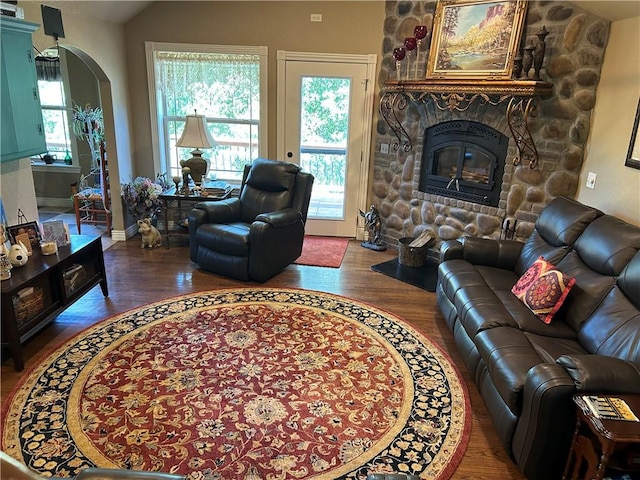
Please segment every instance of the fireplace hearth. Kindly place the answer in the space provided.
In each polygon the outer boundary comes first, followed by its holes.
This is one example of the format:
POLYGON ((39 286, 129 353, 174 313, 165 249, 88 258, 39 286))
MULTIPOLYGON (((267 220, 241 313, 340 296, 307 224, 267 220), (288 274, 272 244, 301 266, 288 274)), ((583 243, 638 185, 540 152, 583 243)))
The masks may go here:
POLYGON ((495 207, 499 202, 505 163, 509 141, 508 137, 499 131, 483 123, 467 120, 455 120, 438 123, 425 129, 419 184, 419 190, 425 193, 429 193, 495 207))

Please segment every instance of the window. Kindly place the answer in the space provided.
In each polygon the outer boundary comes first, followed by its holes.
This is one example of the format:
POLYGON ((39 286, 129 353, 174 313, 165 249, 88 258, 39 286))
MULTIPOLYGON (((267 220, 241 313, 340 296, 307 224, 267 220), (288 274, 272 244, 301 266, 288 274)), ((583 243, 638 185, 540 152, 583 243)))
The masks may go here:
POLYGON ((46 143, 48 152, 57 156, 59 162, 66 158, 69 163, 71 159, 71 145, 66 100, 59 58, 54 58, 40 56, 36 57, 36 68, 38 80, 38 86, 44 125, 46 143))
POLYGON ((245 47, 146 43, 150 87, 151 112, 156 170, 170 177, 180 175, 180 161, 191 157, 191 148, 180 148, 175 146, 184 128, 186 115, 196 112, 206 117, 207 125, 216 143, 212 149, 203 149, 203 157, 208 159, 210 165, 208 178, 235 181, 241 180, 244 165, 266 152, 266 69, 267 47, 245 47))

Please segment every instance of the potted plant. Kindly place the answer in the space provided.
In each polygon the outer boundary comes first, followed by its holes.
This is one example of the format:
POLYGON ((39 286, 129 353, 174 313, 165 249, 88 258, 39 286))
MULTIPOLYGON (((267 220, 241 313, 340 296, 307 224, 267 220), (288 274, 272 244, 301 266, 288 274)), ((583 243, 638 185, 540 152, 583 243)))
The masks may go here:
POLYGON ((74 103, 72 127, 72 131, 79 139, 87 141, 91 152, 92 160, 92 169, 97 168, 100 154, 100 145, 104 138, 104 126, 103 113, 100 107, 91 108, 90 104, 86 104, 84 108, 74 103))

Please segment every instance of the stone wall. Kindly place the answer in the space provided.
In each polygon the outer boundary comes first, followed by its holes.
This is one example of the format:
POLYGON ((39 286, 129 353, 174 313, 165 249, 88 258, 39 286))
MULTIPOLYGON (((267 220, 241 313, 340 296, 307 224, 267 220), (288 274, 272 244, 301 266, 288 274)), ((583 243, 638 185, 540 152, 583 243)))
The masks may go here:
MULTIPOLYGON (((542 80, 553 84, 553 95, 542 99, 537 116, 530 118, 529 125, 539 156, 538 166, 532 169, 528 164, 512 165, 516 154, 515 143, 511 138, 503 179, 499 206, 495 208, 453 199, 417 192, 417 181, 422 151, 422 136, 426 126, 453 119, 468 119, 486 123, 512 138, 506 120, 506 101, 497 106, 486 106, 476 102, 465 112, 440 111, 430 102, 411 102, 400 114, 403 126, 413 141, 413 149, 407 152, 390 148, 388 155, 380 152, 381 144, 393 144, 397 139, 382 117, 378 121, 373 177, 373 202, 378 208, 382 221, 382 240, 391 247, 397 246, 397 238, 415 237, 427 229, 437 240, 434 250, 445 240, 468 236, 499 238, 504 220, 509 219, 511 226, 517 221, 516 238, 522 240, 529 236, 539 213, 550 200, 557 196, 575 197, 602 63, 611 23, 580 9, 567 2, 530 1, 521 42, 522 47, 537 41, 535 33, 545 26, 549 34, 545 40, 547 47, 541 75, 542 80)), ((396 80, 395 60, 391 57, 393 49, 402 44, 405 37, 412 36, 415 25, 426 24, 431 32, 436 2, 387 1, 382 51, 383 57, 378 84, 381 96, 386 80, 396 80)), ((421 57, 419 70, 424 78, 428 51, 421 57)))

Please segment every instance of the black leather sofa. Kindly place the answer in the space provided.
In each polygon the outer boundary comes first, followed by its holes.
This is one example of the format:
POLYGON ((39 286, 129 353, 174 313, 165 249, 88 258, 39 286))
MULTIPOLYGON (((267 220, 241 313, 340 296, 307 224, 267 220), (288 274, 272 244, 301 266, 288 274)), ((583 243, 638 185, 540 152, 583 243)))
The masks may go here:
POLYGON ((438 274, 437 299, 439 307, 485 403, 493 424, 505 448, 528 479, 548 480, 561 478, 570 447, 576 419, 572 396, 577 393, 619 394, 640 392, 640 228, 571 199, 555 197, 541 212, 530 237, 524 242, 478 238, 466 238, 443 243, 438 274), (545 324, 511 292, 512 286, 540 255, 551 262, 562 272, 574 277, 576 282, 550 324, 545 324))

